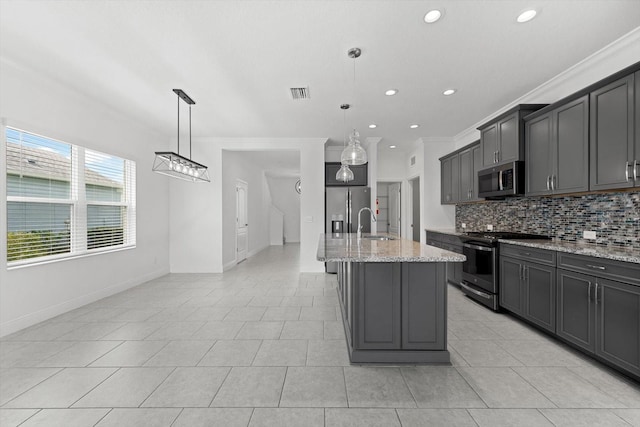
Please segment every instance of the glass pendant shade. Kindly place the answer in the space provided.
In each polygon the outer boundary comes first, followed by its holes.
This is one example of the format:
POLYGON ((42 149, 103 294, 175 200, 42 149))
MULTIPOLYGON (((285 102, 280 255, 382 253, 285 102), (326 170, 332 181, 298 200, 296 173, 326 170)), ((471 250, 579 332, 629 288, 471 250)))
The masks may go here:
POLYGON ((354 176, 353 171, 349 168, 347 164, 343 163, 342 163, 341 167, 338 171, 336 175, 336 180, 344 182, 348 182, 353 180, 354 176))
POLYGON ((367 163, 367 154, 360 142, 358 138, 359 134, 355 129, 349 137, 349 142, 347 146, 343 151, 341 155, 341 163, 344 165, 361 165, 367 163))

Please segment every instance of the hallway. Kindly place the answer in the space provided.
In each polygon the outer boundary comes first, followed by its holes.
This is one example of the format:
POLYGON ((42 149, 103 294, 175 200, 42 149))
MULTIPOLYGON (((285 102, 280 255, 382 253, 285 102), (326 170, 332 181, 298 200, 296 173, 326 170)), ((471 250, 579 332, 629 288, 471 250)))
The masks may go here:
POLYGON ((640 426, 640 386, 506 315, 493 313, 471 302, 455 288, 449 288, 449 345, 453 366, 356 366, 349 363, 336 291, 336 275, 299 273, 299 245, 272 246, 222 274, 170 274, 3 338, 0 342, 0 424, 4 426, 239 426, 309 426, 313 427, 380 426, 579 426, 640 426))

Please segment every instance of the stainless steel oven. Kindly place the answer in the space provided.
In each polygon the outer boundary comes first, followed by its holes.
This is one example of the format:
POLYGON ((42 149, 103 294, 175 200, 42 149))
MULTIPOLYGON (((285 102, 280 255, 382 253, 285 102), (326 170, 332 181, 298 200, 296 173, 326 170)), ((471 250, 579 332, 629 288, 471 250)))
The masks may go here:
POLYGON ((495 311, 499 310, 499 296, 500 290, 499 281, 499 239, 545 239, 549 237, 531 234, 508 232, 470 232, 460 236, 463 247, 463 253, 467 259, 463 264, 461 290, 469 297, 495 311))
POLYGON ((498 279, 497 246, 496 244, 470 240, 463 243, 463 253, 467 259, 463 264, 462 281, 460 285, 464 293, 470 297, 494 310, 498 310, 498 279))

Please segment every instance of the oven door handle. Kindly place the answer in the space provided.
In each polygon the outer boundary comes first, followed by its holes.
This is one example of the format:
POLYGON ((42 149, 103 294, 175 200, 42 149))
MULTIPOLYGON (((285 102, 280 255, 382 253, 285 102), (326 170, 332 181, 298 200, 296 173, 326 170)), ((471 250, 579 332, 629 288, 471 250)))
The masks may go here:
POLYGON ((463 246, 472 249, 474 249, 482 251, 490 252, 494 251, 492 247, 488 247, 476 245, 468 244, 469 243, 464 243, 463 246))
POLYGON ((464 282, 460 282, 460 286, 466 290, 476 295, 486 299, 491 299, 492 297, 491 295, 478 291, 465 284, 464 282))

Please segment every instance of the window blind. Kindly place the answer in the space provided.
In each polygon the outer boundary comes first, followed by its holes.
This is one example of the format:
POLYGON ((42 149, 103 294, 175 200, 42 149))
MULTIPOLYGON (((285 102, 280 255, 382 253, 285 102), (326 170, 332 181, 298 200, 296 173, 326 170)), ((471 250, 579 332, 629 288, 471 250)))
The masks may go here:
POLYGON ((135 209, 135 162, 13 128, 7 127, 5 131, 6 139, 7 191, 7 260, 9 265, 26 264, 43 260, 76 256, 91 252, 135 245, 136 228, 135 209))

